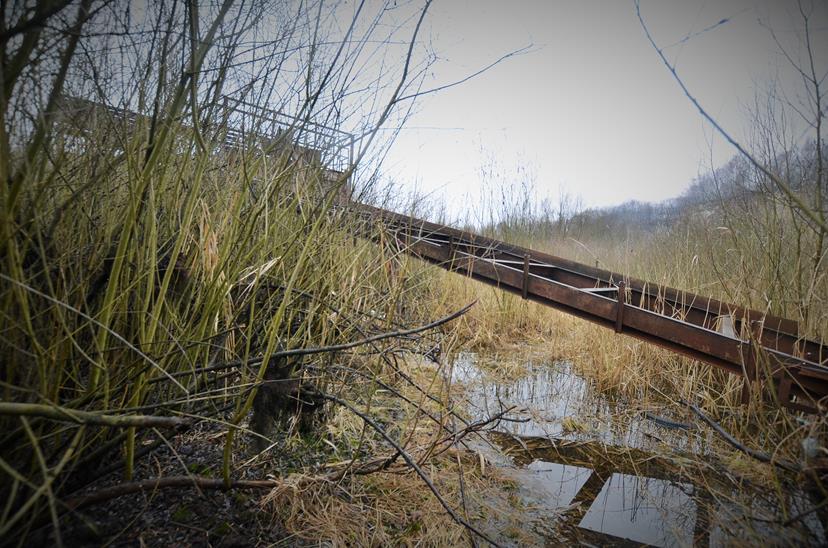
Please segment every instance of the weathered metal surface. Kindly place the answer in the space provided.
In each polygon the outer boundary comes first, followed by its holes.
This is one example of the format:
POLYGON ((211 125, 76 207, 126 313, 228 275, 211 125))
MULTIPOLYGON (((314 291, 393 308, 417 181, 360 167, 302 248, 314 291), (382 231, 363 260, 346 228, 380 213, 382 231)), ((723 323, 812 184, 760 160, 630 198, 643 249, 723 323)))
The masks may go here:
POLYGON ((459 230, 365 205, 352 204, 349 209, 370 223, 379 223, 393 235, 400 249, 436 265, 574 315, 627 335, 647 341, 746 377, 749 381, 759 381, 772 386, 781 404, 792 409, 817 413, 828 404, 828 346, 801 336, 797 322, 679 290, 662 286, 459 230))

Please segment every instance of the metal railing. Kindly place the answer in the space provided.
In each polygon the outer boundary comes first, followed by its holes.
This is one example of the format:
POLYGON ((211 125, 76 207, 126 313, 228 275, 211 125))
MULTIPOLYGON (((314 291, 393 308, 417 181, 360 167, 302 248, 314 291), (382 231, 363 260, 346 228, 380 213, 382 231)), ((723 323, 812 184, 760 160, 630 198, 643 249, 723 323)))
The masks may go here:
MULTIPOLYGON (((268 108, 225 95, 219 101, 200 105, 202 112, 210 112, 210 119, 202 122, 202 129, 220 140, 220 147, 226 150, 249 150, 257 148, 263 152, 276 153, 289 149, 306 160, 317 163, 328 171, 338 174, 345 172, 354 165, 356 140, 353 135, 338 129, 280 111, 268 108)), ((142 121, 149 127, 150 115, 78 97, 63 97, 59 104, 59 119, 73 126, 74 130, 82 135, 94 125, 103 121, 113 122, 127 131, 131 131, 142 121)), ((186 112, 181 119, 187 120, 186 112)))
POLYGON ((346 171, 353 165, 356 141, 353 135, 338 129, 282 112, 226 96, 221 99, 221 113, 220 118, 225 132, 224 145, 229 148, 239 148, 246 143, 256 143, 263 148, 270 146, 278 148, 284 143, 309 152, 320 165, 331 171, 342 173, 346 171))

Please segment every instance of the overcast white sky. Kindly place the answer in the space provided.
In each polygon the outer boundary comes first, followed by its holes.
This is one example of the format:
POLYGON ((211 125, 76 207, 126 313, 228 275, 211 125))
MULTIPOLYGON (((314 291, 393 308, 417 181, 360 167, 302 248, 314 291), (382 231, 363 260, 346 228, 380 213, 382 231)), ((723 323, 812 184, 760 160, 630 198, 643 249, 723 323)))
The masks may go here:
MULTIPOLYGON (((479 197, 482 170, 493 161, 502 180, 515 180, 519 166, 532 173, 539 195, 555 198, 561 186, 581 196, 586 206, 612 205, 633 199, 656 201, 676 196, 712 164, 722 165, 733 153, 699 116, 650 47, 639 24, 633 0, 513 1, 481 0, 436 0, 429 13, 423 37, 440 57, 426 83, 426 88, 462 78, 510 51, 532 44, 532 52, 507 60, 474 80, 419 100, 417 110, 393 146, 383 170, 406 190, 414 187, 450 204, 450 211, 459 215, 479 197)), ((805 53, 795 46, 796 31, 802 27, 795 1, 774 0, 642 0, 641 11, 659 45, 668 46, 723 20, 728 22, 666 50, 689 87, 707 109, 740 139, 750 124, 745 110, 753 103, 757 85, 764 90, 772 79, 781 80, 789 92, 799 85, 763 23, 774 28, 795 56, 805 53)), ((828 55, 826 1, 816 0, 817 11, 812 22, 823 72, 828 55)))

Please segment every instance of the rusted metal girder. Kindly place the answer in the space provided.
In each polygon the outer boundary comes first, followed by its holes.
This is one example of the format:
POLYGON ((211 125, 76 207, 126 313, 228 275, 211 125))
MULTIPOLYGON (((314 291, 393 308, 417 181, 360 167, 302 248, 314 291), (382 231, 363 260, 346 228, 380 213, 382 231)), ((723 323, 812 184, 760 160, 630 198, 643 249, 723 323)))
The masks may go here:
POLYGON ((746 390, 755 380, 772 389, 781 404, 796 411, 821 412, 828 404, 828 346, 800 335, 797 322, 679 290, 662 286, 460 230, 361 204, 351 204, 348 209, 368 223, 380 223, 393 234, 401 250, 431 263, 612 329, 720 367, 731 373, 746 376, 746 390))

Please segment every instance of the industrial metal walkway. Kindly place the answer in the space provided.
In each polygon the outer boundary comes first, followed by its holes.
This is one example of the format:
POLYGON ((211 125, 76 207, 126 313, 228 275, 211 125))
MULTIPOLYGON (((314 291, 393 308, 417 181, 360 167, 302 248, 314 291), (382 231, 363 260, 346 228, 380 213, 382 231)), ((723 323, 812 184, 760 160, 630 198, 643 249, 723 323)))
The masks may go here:
MULTIPOLYGON (((346 208, 373 227, 378 223, 393 236, 400 250, 431 263, 614 330, 658 345, 746 377, 743 401, 758 387, 772 390, 781 405, 805 412, 824 412, 828 406, 828 345, 801 337, 797 322, 651 283, 460 230, 366 205, 352 203, 346 208)), ((365 226, 364 235, 376 234, 376 229, 365 226)))

